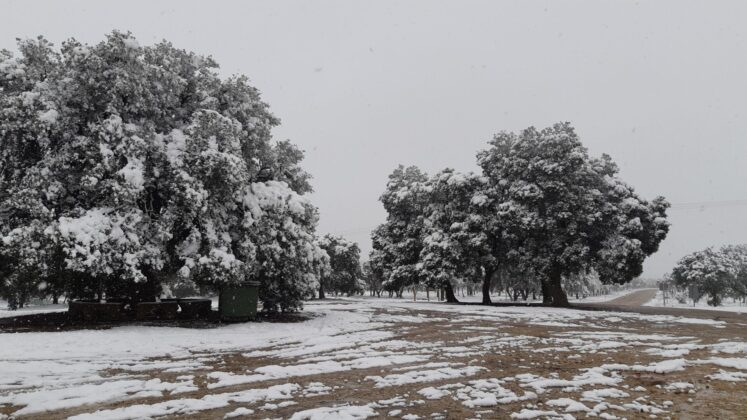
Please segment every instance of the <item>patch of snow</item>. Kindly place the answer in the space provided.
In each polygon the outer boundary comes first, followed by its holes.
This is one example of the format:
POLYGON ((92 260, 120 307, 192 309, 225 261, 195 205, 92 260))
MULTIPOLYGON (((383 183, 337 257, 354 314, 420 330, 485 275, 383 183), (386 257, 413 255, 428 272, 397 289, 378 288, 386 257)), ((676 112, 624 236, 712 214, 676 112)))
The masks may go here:
POLYGON ((310 409, 295 413, 290 418, 290 420, 329 420, 333 419, 346 420, 359 420, 378 415, 370 406, 366 405, 360 406, 350 406, 328 407, 322 407, 310 409))
POLYGON ((652 363, 648 365, 636 365, 614 364, 606 364, 601 366, 601 369, 612 371, 627 371, 644 372, 657 373, 661 374, 684 370, 687 363, 684 359, 674 359, 670 360, 666 360, 659 362, 652 363))
POLYGON ((644 306, 665 307, 688 309, 709 310, 735 312, 742 313, 747 313, 747 304, 737 301, 728 299, 724 299, 720 306, 709 306, 704 298, 694 305, 691 303, 679 303, 676 299, 668 298, 665 305, 662 292, 658 292, 655 298, 644 305, 644 306))
POLYGON ((582 403, 577 401, 570 398, 560 398, 546 401, 546 404, 551 406, 564 407, 566 412, 570 413, 573 412, 588 412, 592 410, 582 403))
POLYGON ((224 416, 225 419, 229 418, 245 416, 250 415, 254 413, 254 410, 249 409, 245 407, 240 407, 233 411, 228 413, 224 416))
POLYGON ((575 420, 574 416, 567 414, 560 414, 555 411, 548 411, 529 409, 525 408, 517 413, 513 413, 509 416, 513 419, 527 419, 544 418, 570 420, 575 420))
POLYGON ((402 374, 393 374, 385 376, 368 376, 364 379, 370 380, 375 382, 377 388, 417 383, 451 379, 467 376, 471 376, 486 369, 482 367, 470 366, 462 368, 453 368, 449 367, 429 370, 410 371, 402 374))
POLYGON ((715 380, 719 380, 731 382, 739 382, 747 380, 747 373, 739 372, 735 372, 725 371, 720 369, 718 373, 706 376, 709 378, 715 380))
POLYGON ((711 359, 691 361, 690 363, 701 364, 713 364, 722 367, 739 369, 740 370, 747 370, 747 358, 709 358, 711 359))
POLYGON ((176 416, 192 414, 198 412, 226 407, 232 403, 250 403, 280 399, 287 399, 291 397, 291 393, 298 390, 301 386, 294 384, 283 384, 269 387, 265 389, 252 389, 238 392, 221 394, 210 394, 198 399, 193 398, 172 400, 151 404, 138 404, 114 409, 104 410, 73 416, 68 419, 73 420, 89 420, 105 418, 109 420, 127 420, 135 418, 147 418, 163 416, 176 416))

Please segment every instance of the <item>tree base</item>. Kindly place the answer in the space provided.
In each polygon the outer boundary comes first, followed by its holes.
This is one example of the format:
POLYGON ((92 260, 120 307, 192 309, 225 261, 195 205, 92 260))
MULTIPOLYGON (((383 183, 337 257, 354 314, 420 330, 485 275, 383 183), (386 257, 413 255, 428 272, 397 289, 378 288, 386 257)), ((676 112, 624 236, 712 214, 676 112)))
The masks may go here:
POLYGON ((445 297, 447 303, 459 303, 459 301, 455 295, 453 289, 453 288, 450 283, 446 282, 444 286, 445 297))

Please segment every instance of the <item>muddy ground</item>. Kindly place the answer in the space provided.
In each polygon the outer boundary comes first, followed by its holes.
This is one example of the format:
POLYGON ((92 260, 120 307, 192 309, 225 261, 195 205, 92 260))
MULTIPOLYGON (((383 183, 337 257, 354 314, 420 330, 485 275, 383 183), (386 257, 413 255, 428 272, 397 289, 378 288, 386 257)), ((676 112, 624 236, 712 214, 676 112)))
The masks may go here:
MULTIPOLYGON (((318 395, 297 396, 283 401, 259 401, 255 403, 231 403, 221 408, 178 412, 173 418, 217 419, 242 407, 253 412, 235 418, 288 418, 307 409, 348 405, 373 407, 377 418, 411 416, 403 418, 511 418, 524 410, 555 411, 557 415, 540 415, 535 418, 586 418, 590 413, 582 411, 566 413, 562 406, 548 406, 547 401, 569 398, 590 408, 602 402, 611 406, 599 412, 610 418, 747 419, 747 381, 725 381, 708 377, 723 370, 736 371, 712 364, 692 362, 717 356, 734 357, 732 353, 718 354, 710 345, 747 342, 747 316, 715 313, 693 313, 695 318, 719 323, 696 324, 657 319, 653 321, 626 313, 606 312, 603 305, 593 305, 593 311, 583 312, 572 321, 542 322, 517 316, 493 316, 488 313, 464 313, 438 304, 408 308, 405 304, 391 307, 382 306, 371 309, 377 316, 396 319, 376 329, 392 334, 389 341, 401 341, 405 346, 390 352, 389 356, 427 354, 427 363, 440 363, 459 368, 482 367, 476 374, 380 387, 375 378, 428 369, 423 361, 261 381, 215 388, 216 379, 210 374, 216 371, 241 375, 267 365, 291 366, 306 363, 309 356, 293 357, 272 355, 278 348, 267 348, 249 352, 229 352, 216 355, 193 354, 195 358, 213 357, 209 364, 188 372, 168 373, 161 370, 138 372, 138 377, 174 381, 177 376, 193 375, 197 390, 176 395, 167 394, 33 414, 36 419, 58 419, 84 413, 98 413, 98 417, 111 418, 114 409, 138 405, 149 406, 166 401, 182 399, 204 399, 208 396, 268 387, 292 382, 304 386, 321 382, 328 390, 318 395), (690 363, 682 370, 663 373, 629 370, 614 371, 608 375, 622 378, 615 386, 549 387, 540 392, 513 378, 526 374, 549 379, 572 379, 587 370, 610 364, 643 366, 680 357, 656 355, 656 349, 685 343, 698 344, 683 356, 690 363), (536 397, 522 401, 470 406, 456 391, 479 379, 500 379, 503 387, 521 397, 533 391, 536 397), (611 388, 619 390, 628 396, 609 397, 596 401, 584 399, 584 391, 611 388), (450 394, 437 399, 429 399, 419 392, 425 388, 437 388, 456 383, 450 394), (583 338, 578 342, 569 344, 560 340, 575 338, 585 333, 620 334, 614 339, 583 338), (635 335, 663 336, 667 339, 639 338, 635 335), (669 386, 676 383, 691 384, 683 389, 669 386)), ((313 354, 319 358, 344 359, 337 348, 313 354)), ((334 311, 359 311, 361 306, 342 301, 334 311)), ((12 416, 21 406, 0 406, 0 413, 12 416)), ((672 314, 671 310, 644 309, 648 313, 672 314)), ((114 378, 126 372, 112 370, 105 373, 114 378)), ((512 314, 527 309, 515 308, 512 314)), ((627 311, 636 311, 631 307, 623 307, 627 311)))

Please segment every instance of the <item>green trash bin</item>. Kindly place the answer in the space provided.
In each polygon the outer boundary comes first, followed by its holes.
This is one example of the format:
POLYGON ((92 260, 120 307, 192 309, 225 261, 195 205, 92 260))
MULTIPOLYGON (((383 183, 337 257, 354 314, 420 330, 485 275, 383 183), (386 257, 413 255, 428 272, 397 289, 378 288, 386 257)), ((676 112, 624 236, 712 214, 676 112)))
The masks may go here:
POLYGON ((258 293, 259 283, 254 281, 247 281, 236 285, 224 286, 221 290, 219 300, 219 311, 221 320, 231 322, 242 322, 255 319, 256 317, 258 302, 258 293))

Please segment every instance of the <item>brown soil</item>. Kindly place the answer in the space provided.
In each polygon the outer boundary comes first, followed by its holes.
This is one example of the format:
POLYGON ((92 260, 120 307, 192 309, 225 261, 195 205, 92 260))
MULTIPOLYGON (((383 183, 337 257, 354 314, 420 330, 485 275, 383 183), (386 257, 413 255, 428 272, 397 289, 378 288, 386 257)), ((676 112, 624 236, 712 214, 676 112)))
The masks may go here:
POLYGON ((657 289, 643 289, 631 293, 617 298, 604 303, 610 305, 635 306, 642 306, 651 300, 656 296, 657 289))
MULTIPOLYGON (((581 373, 581 369, 596 367, 606 363, 645 364, 663 360, 643 351, 645 347, 634 345, 622 348, 586 353, 576 359, 572 353, 538 351, 553 346, 533 340, 529 345, 511 346, 479 355, 441 354, 432 358, 431 362, 448 361, 487 368, 477 375, 448 380, 378 388, 366 377, 402 373, 400 365, 362 369, 269 381, 212 389, 206 386, 214 381, 207 376, 213 369, 225 372, 245 373, 261 366, 298 363, 298 359, 289 358, 283 359, 247 356, 239 352, 222 354, 206 368, 174 374, 157 371, 143 372, 143 377, 174 381, 177 375, 194 374, 198 391, 171 396, 138 399, 78 408, 32 416, 41 419, 56 419, 82 413, 184 398, 201 398, 207 395, 261 388, 291 382, 303 385, 312 382, 321 382, 336 389, 325 395, 292 398, 297 404, 282 408, 263 410, 264 401, 256 404, 233 404, 224 408, 199 412, 188 417, 200 419, 218 419, 240 407, 247 407, 255 411, 249 418, 288 418, 294 413, 305 409, 345 404, 358 405, 404 396, 409 406, 375 408, 382 419, 390 410, 401 409, 403 414, 414 414, 424 418, 462 419, 479 415, 483 418, 509 418, 510 414, 521 410, 526 401, 488 407, 467 408, 461 401, 446 397, 435 400, 427 400, 416 392, 420 389, 458 382, 465 384, 474 379, 504 378, 528 372, 546 378, 556 373, 560 378, 568 379, 581 373)), ((623 372, 624 381, 615 387, 626 385, 631 397, 618 400, 608 397, 607 402, 618 403, 631 402, 638 397, 647 397, 643 403, 672 401, 672 406, 662 418, 693 419, 717 418, 724 419, 747 419, 747 387, 744 382, 727 382, 705 379, 719 370, 713 365, 696 365, 683 371, 664 374, 623 372), (662 386, 674 382, 689 382, 696 386, 694 393, 668 391, 662 386), (646 392, 631 391, 638 386, 646 387, 646 392)), ((435 307, 433 311, 398 311, 393 314, 450 319, 418 323, 401 322, 382 328, 395 333, 394 340, 406 340, 416 344, 413 349, 432 349, 438 346, 474 346, 469 340, 481 336, 526 336, 536 339, 550 339, 560 333, 580 330, 573 326, 539 326, 500 318, 460 320, 463 315, 442 312, 435 307)), ((725 322, 723 329, 707 325, 650 322, 642 320, 605 321, 596 331, 670 335, 697 338, 701 344, 712 344, 720 340, 747 341, 747 330, 739 317, 723 318, 725 322)), ((563 392, 559 389, 552 388, 529 403, 536 404, 555 398, 567 397, 579 400, 582 392, 563 392)), ((650 414, 631 410, 617 411, 610 409, 608 413, 631 419, 649 418, 650 414)), ((706 359, 712 356, 710 350, 692 350, 687 359, 706 359)), ((526 390, 513 381, 503 385, 521 396, 526 390)), ((0 407, 0 413, 12 415, 19 407, 0 407)), ((537 409, 562 412, 562 408, 541 406, 537 409)), ((123 372, 110 370, 110 376, 123 372)), ((610 310, 600 305, 595 310, 610 310)), ((579 418, 585 418, 584 414, 573 413, 579 418)), ((583 402, 592 408, 595 403, 583 402)))

